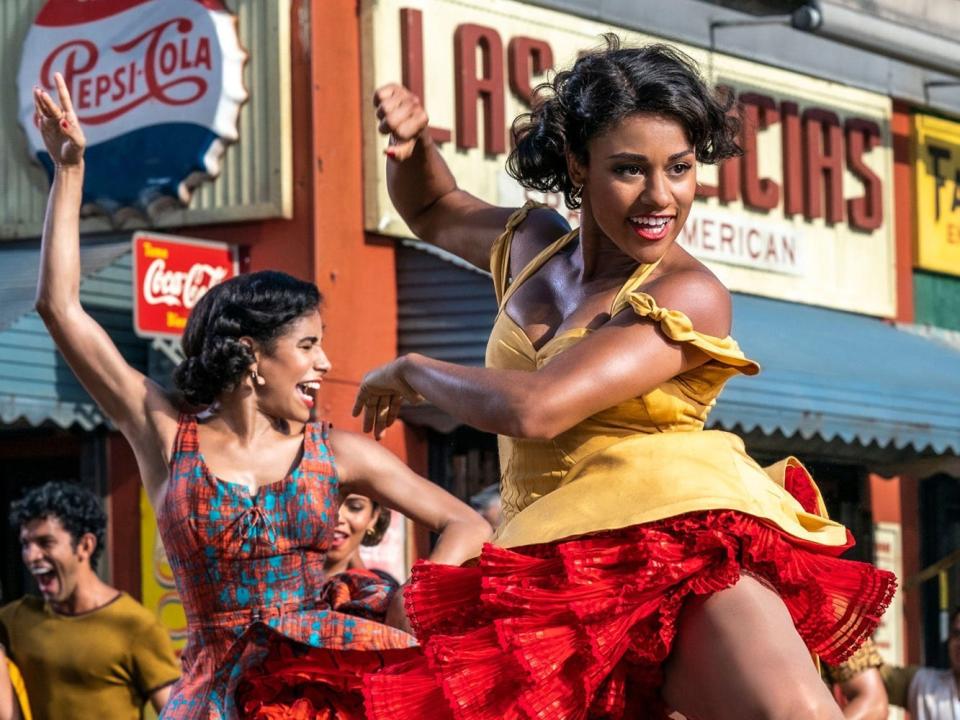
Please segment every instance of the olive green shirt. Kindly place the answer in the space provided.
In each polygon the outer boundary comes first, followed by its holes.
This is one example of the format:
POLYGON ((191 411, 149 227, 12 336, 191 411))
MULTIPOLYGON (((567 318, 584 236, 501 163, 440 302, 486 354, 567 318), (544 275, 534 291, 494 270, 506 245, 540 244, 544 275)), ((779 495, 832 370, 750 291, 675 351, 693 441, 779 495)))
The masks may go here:
POLYGON ((35 720, 140 720, 142 708, 152 692, 175 681, 181 673, 168 633, 149 611, 124 592, 114 600, 91 612, 73 616, 57 614, 38 597, 28 596, 0 608, 0 640, 21 671, 35 720))

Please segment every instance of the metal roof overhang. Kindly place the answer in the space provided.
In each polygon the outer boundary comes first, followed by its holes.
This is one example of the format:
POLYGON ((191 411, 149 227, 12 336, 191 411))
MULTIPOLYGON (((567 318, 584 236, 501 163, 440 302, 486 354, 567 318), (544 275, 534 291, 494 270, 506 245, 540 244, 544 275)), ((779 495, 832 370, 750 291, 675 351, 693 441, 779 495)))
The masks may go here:
MULTIPOLYGON (((75 426, 87 431, 106 426, 107 420, 77 380, 56 348, 37 313, 33 310, 39 255, 38 242, 27 243, 11 243, 0 247, 0 263, 7 271, 0 279, 0 426, 35 427, 49 423, 64 428, 75 426)), ((134 335, 132 323, 131 257, 129 236, 112 236, 83 243, 81 247, 81 300, 88 311, 109 333, 127 361, 144 373, 149 369, 150 343, 134 335)))
POLYGON ((743 295, 734 295, 734 333, 744 350, 763 365, 763 372, 754 378, 738 377, 729 382, 711 415, 711 422, 724 428, 810 438, 816 436, 824 440, 912 450, 919 454, 960 453, 960 379, 960 352, 943 344, 898 329, 881 320, 827 309, 743 295))
MULTIPOLYGON (((736 377, 729 382, 711 415, 709 424, 727 429, 868 446, 897 452, 898 458, 960 453, 960 351, 946 344, 898 329, 879 319, 800 304, 734 294, 734 335, 747 354, 761 362, 764 371, 757 377, 736 377)), ((454 264, 435 250, 425 252, 422 243, 408 242, 398 249, 399 349, 472 365, 483 365, 483 349, 496 311, 489 278, 454 264)), ((412 408, 403 417, 448 432, 452 421, 430 408, 412 408)))

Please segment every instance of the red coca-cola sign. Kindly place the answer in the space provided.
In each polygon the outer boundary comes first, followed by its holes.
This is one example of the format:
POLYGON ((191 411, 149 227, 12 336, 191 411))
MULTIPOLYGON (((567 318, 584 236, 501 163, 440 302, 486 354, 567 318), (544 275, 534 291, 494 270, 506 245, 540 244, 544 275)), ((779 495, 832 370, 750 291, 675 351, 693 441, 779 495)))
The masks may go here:
POLYGON ((192 308, 211 287, 237 274, 238 270, 235 247, 228 244, 139 231, 133 238, 134 330, 140 337, 179 337, 183 331, 192 308))

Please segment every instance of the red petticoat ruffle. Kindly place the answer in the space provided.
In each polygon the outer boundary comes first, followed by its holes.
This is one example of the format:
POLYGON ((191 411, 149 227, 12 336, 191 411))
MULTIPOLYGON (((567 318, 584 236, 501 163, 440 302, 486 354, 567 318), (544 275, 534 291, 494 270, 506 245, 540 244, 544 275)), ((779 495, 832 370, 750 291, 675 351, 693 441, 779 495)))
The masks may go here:
POLYGON ((807 647, 830 663, 842 662, 874 630, 896 587, 894 575, 869 565, 834 557, 843 551, 794 541, 780 531, 752 517, 729 511, 696 513, 556 543, 509 549, 486 545, 476 564, 462 568, 418 562, 406 595, 407 609, 425 654, 367 677, 364 692, 369 720, 529 720, 545 718, 611 718, 656 717, 663 664, 672 647, 679 612, 688 598, 710 594, 734 585, 744 572, 760 578, 778 591, 807 647))
POLYGON ((380 651, 354 651, 314 648, 292 642, 280 635, 272 639, 268 657, 254 672, 246 674, 238 687, 236 698, 244 720, 366 720, 363 704, 362 679, 365 674, 376 672, 386 665, 407 661, 420 655, 418 648, 397 649, 380 651))

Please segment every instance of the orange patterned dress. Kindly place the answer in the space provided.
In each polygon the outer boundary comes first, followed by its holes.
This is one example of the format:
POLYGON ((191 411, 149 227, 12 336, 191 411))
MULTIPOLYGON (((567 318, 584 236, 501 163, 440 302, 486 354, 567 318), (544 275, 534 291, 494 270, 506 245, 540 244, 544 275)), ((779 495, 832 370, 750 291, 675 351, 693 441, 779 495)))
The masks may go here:
POLYGON ((305 427, 301 462, 287 477, 251 495, 245 487, 220 480, 211 473, 197 444, 197 418, 186 414, 180 419, 167 494, 157 512, 158 525, 188 621, 188 641, 182 657, 183 673, 160 717, 164 720, 232 720, 238 717, 272 720, 297 717, 324 720, 363 720, 361 676, 386 664, 414 656, 414 639, 405 633, 372 620, 388 600, 381 583, 357 576, 327 578, 324 572, 325 555, 337 517, 337 476, 322 424, 312 423, 305 427))

